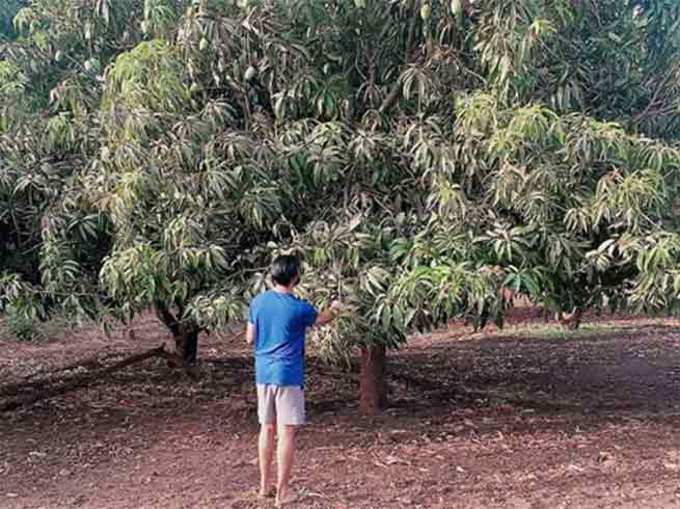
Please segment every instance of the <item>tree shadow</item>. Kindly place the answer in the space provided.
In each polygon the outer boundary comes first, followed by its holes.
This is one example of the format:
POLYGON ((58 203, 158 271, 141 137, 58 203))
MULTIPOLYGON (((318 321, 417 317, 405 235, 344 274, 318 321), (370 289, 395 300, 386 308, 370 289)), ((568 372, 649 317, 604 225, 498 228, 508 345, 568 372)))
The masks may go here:
MULTIPOLYGON (((563 338, 525 338, 512 334, 469 340, 446 340, 394 353, 389 359, 390 407, 384 415, 364 420, 366 431, 399 428, 419 428, 426 419, 434 429, 455 429, 471 419, 485 423, 474 427, 476 433, 497 433, 500 429, 526 432, 540 423, 540 429, 593 429, 612 422, 626 420, 663 421, 674 427, 680 426, 680 334, 677 327, 621 327, 563 338)), ((349 424, 355 420, 338 398, 310 402, 311 413, 330 420, 339 418, 349 424)))

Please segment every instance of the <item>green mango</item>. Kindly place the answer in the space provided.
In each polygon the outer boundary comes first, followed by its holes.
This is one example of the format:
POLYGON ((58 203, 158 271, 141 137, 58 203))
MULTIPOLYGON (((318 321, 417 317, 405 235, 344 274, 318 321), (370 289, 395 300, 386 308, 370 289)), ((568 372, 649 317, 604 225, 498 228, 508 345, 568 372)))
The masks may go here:
POLYGON ((244 77, 245 81, 249 81, 254 78, 256 74, 256 70, 253 66, 249 66, 244 74, 244 77))

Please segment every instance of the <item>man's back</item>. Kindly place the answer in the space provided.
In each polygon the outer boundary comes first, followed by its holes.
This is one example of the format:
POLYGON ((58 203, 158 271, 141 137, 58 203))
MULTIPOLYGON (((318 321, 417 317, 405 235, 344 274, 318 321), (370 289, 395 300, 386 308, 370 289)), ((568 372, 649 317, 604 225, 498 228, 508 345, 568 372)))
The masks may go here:
POLYGON ((246 335, 247 344, 254 344, 258 409, 258 419, 261 426, 258 444, 260 472, 260 487, 259 496, 265 498, 271 495, 270 484, 270 473, 277 430, 279 438, 277 447, 278 477, 276 492, 276 506, 280 507, 294 501, 296 497, 288 488, 294 458, 296 427, 305 424, 304 379, 304 345, 305 329, 316 324, 321 325, 328 323, 336 317, 340 304, 335 300, 328 309, 319 313, 312 305, 295 297, 292 292, 300 280, 300 260, 294 255, 280 255, 272 263, 271 274, 274 290, 259 294, 251 303, 246 335))
POLYGON ((255 353, 256 384, 291 385, 304 385, 304 345, 305 329, 314 324, 318 313, 313 306, 289 293, 283 293, 271 290, 258 295, 251 303, 249 321, 256 328, 255 353))

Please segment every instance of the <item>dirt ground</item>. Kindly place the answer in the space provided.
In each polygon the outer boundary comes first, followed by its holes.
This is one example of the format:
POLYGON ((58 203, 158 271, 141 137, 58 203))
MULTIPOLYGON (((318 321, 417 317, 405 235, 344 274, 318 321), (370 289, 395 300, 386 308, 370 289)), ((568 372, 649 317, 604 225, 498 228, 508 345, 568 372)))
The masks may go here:
MULTIPOLYGON (((607 320, 568 334, 539 324, 477 334, 458 328, 413 340, 406 349, 389 355, 390 408, 378 418, 361 418, 357 411, 358 375, 327 367, 312 359, 308 368, 308 424, 301 435, 294 484, 303 497, 294 507, 325 508, 541 508, 592 507, 655 508, 680 507, 680 323, 674 320, 607 320)), ((0 414, 0 508, 243 508, 273 507, 254 498, 257 475, 255 440, 257 431, 251 361, 241 342, 213 336, 201 339, 201 374, 197 381, 167 367, 163 359, 150 359, 121 370, 86 387, 0 414)), ((76 361, 95 357, 107 365, 132 353, 152 348, 168 338, 154 320, 148 317, 134 325, 134 340, 121 329, 110 340, 94 329, 68 332, 48 343, 30 344, 0 338, 0 402, 46 389, 35 382, 76 361)), ((57 372, 58 377, 79 376, 72 370, 57 372)))

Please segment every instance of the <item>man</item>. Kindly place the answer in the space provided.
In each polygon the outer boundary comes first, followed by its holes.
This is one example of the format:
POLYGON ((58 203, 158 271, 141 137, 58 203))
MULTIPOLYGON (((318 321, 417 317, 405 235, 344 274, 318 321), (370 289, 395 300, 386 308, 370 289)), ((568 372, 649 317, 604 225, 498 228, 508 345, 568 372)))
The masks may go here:
POLYGON ((296 497, 288 487, 294 458, 296 428, 305 423, 304 392, 304 346, 306 329, 315 325, 322 325, 333 320, 339 312, 340 303, 335 300, 327 311, 319 312, 309 303, 296 297, 292 292, 300 279, 300 261, 296 256, 285 255, 277 258, 272 264, 271 272, 274 288, 259 295, 251 301, 246 336, 248 344, 254 345, 256 382, 258 402, 258 416, 261 427, 259 438, 259 460, 261 480, 259 493, 261 497, 273 496, 270 486, 270 474, 274 448, 274 439, 278 426, 278 443, 277 452, 278 474, 276 493, 276 506, 281 507, 294 501, 296 497))

